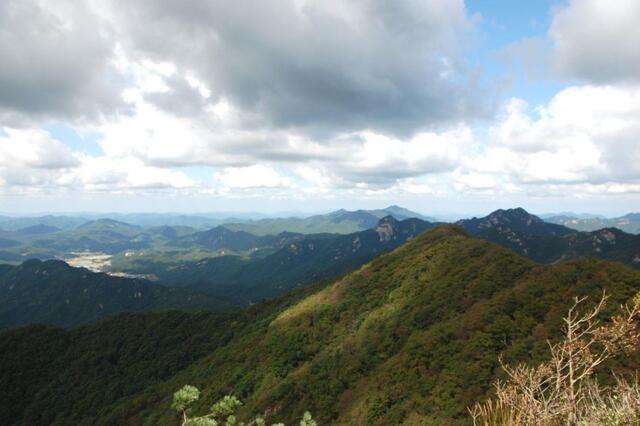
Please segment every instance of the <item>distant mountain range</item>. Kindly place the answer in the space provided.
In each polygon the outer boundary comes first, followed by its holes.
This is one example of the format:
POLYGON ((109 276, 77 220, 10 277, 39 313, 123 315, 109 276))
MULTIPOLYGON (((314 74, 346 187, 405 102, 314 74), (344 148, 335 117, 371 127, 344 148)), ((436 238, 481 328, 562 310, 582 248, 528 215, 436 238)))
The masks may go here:
MULTIPOLYGON (((268 228, 267 223, 277 227, 279 223, 297 223, 296 218, 303 221, 310 230, 299 232, 306 233, 339 232, 331 229, 322 229, 320 224, 327 223, 324 219, 332 219, 336 222, 328 221, 331 226, 336 227, 335 223, 364 221, 362 227, 352 230, 361 230, 372 226, 376 223, 370 217, 378 219, 391 214, 398 219, 415 218, 433 221, 433 219, 425 217, 420 214, 398 206, 390 206, 383 209, 350 211, 340 210, 325 214, 310 216, 294 216, 286 218, 256 218, 257 214, 239 214, 234 215, 216 214, 199 215, 160 213, 114 213, 101 215, 97 214, 80 214, 76 216, 54 215, 20 217, 0 216, 0 230, 14 231, 38 225, 44 225, 65 230, 74 229, 85 223, 108 219, 145 228, 150 228, 167 226, 174 227, 188 227, 200 230, 214 227, 225 224, 232 224, 236 226, 243 224, 251 225, 257 228, 268 228)), ((285 231, 298 232, 294 229, 282 229, 275 232, 263 232, 267 233, 279 233, 285 231)), ((299 225, 304 229, 305 225, 299 225)))
MULTIPOLYGON (((221 297, 232 299, 240 303, 249 303, 283 294, 292 289, 351 271, 375 257, 394 249, 428 229, 432 228, 435 224, 417 219, 405 219, 400 221, 391 216, 379 219, 373 228, 347 235, 313 235, 303 238, 296 234, 281 234, 277 243, 283 247, 264 257, 249 259, 244 259, 237 256, 224 256, 179 264, 139 263, 133 265, 137 273, 156 275, 160 283, 191 288, 221 297)), ((248 238, 243 232, 242 239, 248 238)))
POLYGON ((46 216, 32 217, 16 217, 0 216, 0 229, 7 231, 17 231, 26 228, 42 225, 50 227, 54 227, 60 229, 72 229, 88 221, 87 219, 80 217, 47 215, 46 216))
MULTIPOLYGON (((207 230, 166 226, 146 228, 110 219, 100 219, 84 223, 71 230, 61 230, 50 225, 33 225, 17 231, 0 231, 0 259, 17 264, 31 257, 46 259, 76 252, 96 252, 99 263, 86 264, 79 262, 73 264, 104 270, 153 279, 175 293, 177 288, 188 289, 197 300, 207 295, 200 306, 218 309, 226 305, 220 300, 229 300, 236 304, 249 304, 284 294, 291 290, 350 272, 376 257, 393 250, 438 224, 415 218, 398 219, 391 215, 377 219, 385 210, 375 211, 337 211, 324 217, 334 219, 339 224, 360 222, 358 226, 369 225, 372 217, 376 217, 374 225, 367 229, 347 234, 307 234, 291 232, 261 235, 219 226, 207 230)), ((538 262, 551 264, 582 257, 592 257, 618 261, 640 269, 640 236, 609 228, 591 232, 580 232, 561 225, 546 222, 522 209, 518 209, 498 210, 485 217, 462 220, 455 224, 473 236, 507 248, 538 262)), ((106 282, 116 286, 122 283, 150 286, 149 298, 129 306, 122 300, 114 301, 114 307, 95 312, 96 301, 83 299, 90 307, 75 319, 60 319, 53 313, 48 317, 37 309, 21 311, 25 316, 7 314, 7 318, 14 316, 24 322, 43 321, 64 325, 86 322, 114 312, 184 306, 181 301, 176 306, 159 302, 174 296, 154 292, 164 288, 143 280, 129 281, 124 278, 101 275, 76 274, 72 268, 63 268, 59 262, 44 264, 58 273, 53 279, 49 271, 42 276, 23 273, 22 278, 43 283, 54 279, 61 283, 60 292, 69 283, 59 278, 63 273, 67 278, 85 276, 87 281, 106 282)), ((30 298, 38 300, 40 290, 53 300, 61 294, 49 295, 47 286, 23 287, 29 290, 19 302, 23 303, 30 298)), ((22 265, 26 271, 34 270, 35 263, 29 261, 22 265)), ((7 284, 10 275, 0 275, 0 286, 7 284)), ((7 299, 6 307, 19 309, 12 299, 7 299)), ((396 217, 409 213, 394 207, 396 217)))
POLYGON ((629 213, 627 215, 615 218, 590 217, 577 217, 569 215, 562 215, 550 217, 546 219, 549 222, 559 224, 580 231, 593 231, 605 228, 617 228, 625 232, 635 234, 640 234, 640 213, 629 213))
POLYGON ((205 250, 204 256, 213 256, 223 249, 225 254, 264 255, 282 247, 287 241, 303 238, 302 234, 349 233, 368 229, 376 225, 380 218, 391 215, 400 220, 421 215, 397 206, 391 206, 386 209, 350 211, 341 210, 324 215, 318 215, 307 218, 267 219, 258 221, 220 225, 204 230, 197 228, 206 222, 185 220, 195 216, 185 216, 142 214, 118 215, 127 219, 153 218, 143 223, 160 223, 163 217, 170 223, 179 223, 183 225, 166 225, 146 227, 110 218, 88 220, 76 217, 52 216, 21 218, 0 218, 0 262, 16 263, 32 258, 48 259, 53 258, 68 258, 77 252, 96 252, 110 254, 122 253, 127 251, 166 252, 174 250, 205 250))
POLYGON ((103 273, 94 273, 82 268, 74 268, 61 261, 52 260, 46 261, 30 260, 18 266, 0 265, 0 328, 17 326, 29 323, 41 323, 69 327, 91 322, 119 312, 132 312, 168 310, 176 309, 189 311, 202 310, 219 310, 229 308, 231 304, 193 290, 160 286, 142 280, 111 276, 103 273))
MULTIPOLYGON (((564 316, 577 295, 589 297, 588 304, 598 300, 604 289, 612 299, 602 319, 606 321, 618 304, 625 303, 640 290, 640 273, 616 262, 585 258, 554 265, 540 265, 511 251, 474 238, 458 226, 444 225, 423 233, 392 252, 381 256, 347 275, 243 310, 225 314, 170 312, 119 316, 69 331, 33 325, 0 333, 0 383, 3 389, 0 416, 3 424, 56 425, 105 424, 178 424, 178 418, 171 408, 171 395, 187 383, 202 389, 201 399, 194 405, 194 413, 204 412, 222 395, 235 394, 244 401, 238 420, 248 420, 250 413, 265 413, 268 423, 281 422, 293 425, 307 409, 321 425, 471 425, 466 408, 494 393, 492 382, 501 376, 499 356, 511 366, 523 361, 533 366, 548 358, 548 341, 557 342, 564 316)), ((576 234, 559 235, 555 226, 547 228, 520 211, 502 211, 488 220, 470 221, 469 230, 499 229, 521 235, 529 226, 538 237, 568 238, 576 234)), ((396 234, 398 223, 386 221, 367 234, 372 243, 405 241, 407 234, 396 234)), ((619 373, 635 371, 639 367, 637 356, 624 356, 602 369, 619 373)), ((289 253, 293 257, 318 251, 303 243, 296 243, 289 253)), ((343 236, 342 254, 358 245, 350 236, 343 236)))
POLYGON ((234 231, 244 231, 259 235, 277 234, 283 232, 293 232, 305 234, 331 233, 342 234, 347 234, 368 229, 374 227, 381 218, 391 216, 399 220, 414 218, 432 222, 437 220, 397 206, 391 206, 384 209, 372 210, 358 210, 354 211, 340 210, 326 214, 312 216, 305 218, 286 218, 264 219, 239 223, 228 223, 223 226, 234 231))
POLYGON ((233 231, 224 226, 219 226, 208 230, 196 232, 173 238, 166 245, 180 247, 191 247, 196 246, 210 250, 219 250, 226 249, 238 251, 255 250, 267 248, 271 248, 278 249, 292 242, 306 238, 304 234, 289 232, 283 232, 276 235, 268 235, 260 236, 243 231, 233 231))

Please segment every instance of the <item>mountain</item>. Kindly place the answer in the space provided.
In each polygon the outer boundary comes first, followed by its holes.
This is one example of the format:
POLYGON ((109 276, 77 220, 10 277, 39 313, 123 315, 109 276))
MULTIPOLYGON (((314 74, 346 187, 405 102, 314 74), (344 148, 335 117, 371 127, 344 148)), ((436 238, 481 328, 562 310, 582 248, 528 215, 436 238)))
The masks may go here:
POLYGON ((550 221, 549 219, 560 217, 565 217, 585 219, 600 218, 604 218, 606 217, 598 214, 584 213, 576 213, 568 211, 569 212, 560 212, 552 213, 538 214, 539 217, 546 221, 550 221))
MULTIPOLYGON (((555 265, 539 265, 511 251, 471 237, 458 227, 442 226, 418 236, 396 250, 378 258, 345 277, 289 294, 285 297, 230 314, 190 314, 176 313, 125 315, 69 331, 43 327, 21 328, 0 333, 0 390, 0 416, 4 424, 178 424, 177 416, 171 409, 171 394, 188 382, 204 391, 195 408, 201 412, 224 394, 234 394, 246 403, 238 414, 243 421, 248 413, 267 413, 268 422, 283 421, 290 424, 308 409, 322 425, 471 424, 465 408, 492 393, 492 381, 500 376, 498 354, 509 364, 521 361, 539 362, 547 356, 547 340, 558 339, 563 317, 577 294, 597 301, 603 289, 612 297, 604 319, 640 290, 640 273, 617 263, 591 259, 571 261, 555 265)), ((602 368, 640 366, 636 357, 623 357, 602 368)))
POLYGON ((231 305, 206 295, 185 289, 173 288, 155 285, 143 280, 115 277, 100 273, 93 273, 83 268, 74 268, 61 261, 52 260, 48 261, 30 260, 18 266, 0 265, 0 327, 13 327, 29 323, 41 323, 69 327, 93 321, 120 312, 132 312, 175 309, 194 310, 224 309, 231 305))
POLYGON ((391 216, 399 220, 414 218, 435 222, 433 218, 428 218, 418 213, 396 206, 390 206, 384 209, 347 211, 343 209, 326 214, 312 216, 304 218, 286 218, 264 219, 253 221, 245 221, 238 223, 225 223, 224 226, 235 231, 243 231, 258 235, 277 234, 285 231, 306 234, 330 233, 345 234, 353 233, 374 227, 381 218, 391 216))
POLYGON ((282 240, 284 247, 262 258, 242 259, 236 256, 224 256, 186 263, 175 266, 154 264, 135 268, 137 273, 153 274, 159 278, 159 282, 175 286, 184 286, 217 296, 232 299, 240 303, 251 303, 267 298, 283 294, 292 289, 353 270, 377 256, 396 248, 435 225, 418 219, 406 219, 400 222, 390 215, 378 221, 374 228, 351 234, 334 236, 322 234, 309 236, 303 240, 294 234, 282 240))
POLYGON ((549 222, 558 224, 581 231, 592 231, 607 228, 617 228, 625 232, 635 234, 640 234, 640 213, 629 213, 627 215, 615 218, 610 218, 594 217, 588 218, 565 215, 551 217, 546 220, 549 222))
POLYGON ((6 216, 0 217, 0 229, 11 231, 15 231, 21 229, 39 225, 43 225, 63 229, 72 229, 88 221, 84 217, 67 216, 63 216, 45 215, 47 216, 31 217, 8 217, 6 216))
POLYGON ((144 213, 113 213, 106 216, 109 218, 146 228, 166 226, 175 227, 188 227, 200 229, 214 227, 225 221, 219 218, 215 218, 196 215, 180 214, 144 213))
POLYGON ((187 226, 174 226, 164 225, 162 226, 152 227, 147 229, 146 232, 153 235, 158 236, 170 241, 198 232, 196 228, 187 226))
POLYGON ((560 225, 547 223, 521 209, 499 210, 486 217, 459 221, 457 224, 473 235, 477 237, 511 249, 536 261, 546 263, 551 263, 581 257, 594 257, 619 261, 636 268, 640 268, 640 236, 625 233, 614 228, 591 232, 579 232, 560 225))
POLYGON ((143 228, 130 224, 109 219, 99 219, 94 221, 87 222, 71 230, 52 235, 43 236, 43 238, 30 241, 31 246, 42 249, 48 249, 54 252, 60 252, 64 253, 85 251, 96 252, 114 253, 126 250, 134 250, 149 247, 151 243, 151 237, 145 233, 143 228))
POLYGON ((115 235, 125 237, 135 237, 143 232, 143 228, 123 222, 110 219, 100 219, 88 222, 77 227, 74 232, 78 233, 96 235, 114 236, 115 235))
POLYGON ((15 233, 21 235, 40 235, 49 234, 61 231, 61 229, 56 227, 42 224, 38 224, 16 230, 15 233))
POLYGON ((200 231, 177 238, 170 242, 169 245, 185 247, 197 246, 211 250, 227 249, 241 251, 273 247, 274 248, 279 248, 291 242, 304 238, 303 234, 284 232, 277 235, 271 235, 259 236, 243 231, 232 231, 223 226, 219 226, 205 231, 200 231))
POLYGON ((434 217, 426 216, 411 210, 395 205, 391 205, 386 208, 382 209, 372 210, 368 210, 368 212, 380 218, 390 215, 399 220, 402 220, 411 218, 415 218, 431 222, 438 222, 434 217))
POLYGON ((496 231, 504 234, 511 233, 525 234, 529 236, 541 237, 550 236, 563 236, 575 232, 565 227, 560 225, 545 222, 537 216, 530 214, 525 210, 521 208, 504 210, 500 209, 483 218, 475 218, 458 221, 456 224, 466 230, 473 235, 479 235, 496 231))

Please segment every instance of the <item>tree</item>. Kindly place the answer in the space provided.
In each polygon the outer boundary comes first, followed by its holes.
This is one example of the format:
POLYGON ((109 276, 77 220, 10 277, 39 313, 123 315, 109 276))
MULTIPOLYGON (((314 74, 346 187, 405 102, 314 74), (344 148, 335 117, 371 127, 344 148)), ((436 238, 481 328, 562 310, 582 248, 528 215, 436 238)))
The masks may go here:
POLYGON ((640 388, 637 381, 631 384, 616 376, 617 385, 609 389, 600 388, 593 376, 598 366, 611 357, 626 352, 638 350, 638 327, 640 294, 606 325, 601 325, 598 317, 607 302, 608 297, 604 294, 599 303, 590 311, 580 314, 577 309, 587 298, 577 298, 564 320, 563 339, 558 343, 550 345, 551 361, 532 367, 522 364, 511 368, 500 361, 507 376, 506 382, 496 382, 496 399, 477 404, 470 411, 475 425, 508 425, 515 424, 544 426, 548 425, 635 424, 640 421, 640 388))
MULTIPOLYGON (((182 388, 174 393, 172 406, 181 416, 181 426, 243 426, 246 424, 238 421, 235 415, 236 410, 243 405, 235 396, 227 395, 213 405, 210 409, 210 413, 201 416, 193 417, 189 417, 190 406, 199 399, 200 391, 195 387, 190 385, 186 385, 182 388)), ((317 426, 310 413, 305 412, 299 426, 317 426)), ((261 416, 257 416, 250 424, 254 424, 257 426, 267 426, 266 421, 261 416)), ((271 426, 285 426, 281 422, 271 426)))

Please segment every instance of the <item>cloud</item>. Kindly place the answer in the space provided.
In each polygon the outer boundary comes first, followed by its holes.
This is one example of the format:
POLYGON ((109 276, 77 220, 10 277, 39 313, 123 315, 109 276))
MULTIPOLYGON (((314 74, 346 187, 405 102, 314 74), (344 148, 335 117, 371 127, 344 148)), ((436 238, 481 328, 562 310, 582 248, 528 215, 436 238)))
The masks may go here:
MULTIPOLYGON (((461 0, 397 1, 392 5, 380 0, 360 0, 347 3, 335 1, 279 0, 267 3, 244 1, 228 2, 190 1, 179 5, 157 0, 148 0, 131 3, 114 0, 109 14, 125 49, 132 58, 143 57, 177 64, 177 73, 194 77, 211 93, 210 103, 215 103, 224 98, 243 114, 242 119, 266 127, 297 130, 317 138, 322 135, 367 129, 406 135, 429 126, 487 115, 490 95, 481 88, 476 70, 467 69, 463 53, 475 26, 461 0)), ((184 109, 183 101, 169 102, 169 98, 193 97, 193 93, 175 87, 164 95, 166 107, 181 115, 184 109)), ((176 79, 167 83, 176 86, 176 79)))
POLYGON ((98 142, 106 155, 113 158, 136 157, 154 166, 165 167, 196 165, 239 168, 260 165, 267 167, 274 164, 291 169, 304 165, 310 166, 305 170, 322 170, 323 176, 332 176, 332 182, 338 186, 348 186, 365 181, 373 185, 393 184, 396 180, 421 175, 450 171, 456 167, 462 151, 467 149, 474 139, 469 127, 461 126, 439 132, 421 132, 408 139, 386 136, 369 130, 337 135, 319 142, 301 133, 265 129, 260 127, 254 129, 239 127, 232 107, 210 108, 191 120, 185 120, 168 113, 147 100, 138 92, 133 92, 130 99, 135 106, 136 114, 95 128, 104 136, 98 142))
POLYGON ((554 56, 555 64, 561 72, 594 83, 640 82, 640 12, 640 2, 624 0, 571 0, 567 6, 558 10, 554 15, 549 33, 554 45, 554 56))
POLYGON ((100 116, 126 110, 119 93, 124 84, 123 76, 119 75, 111 65, 112 45, 108 35, 108 30, 99 18, 82 2, 64 0, 53 2, 34 0, 5 0, 0 3, 0 57, 2 61, 0 68, 0 118, 5 125, 11 122, 15 124, 51 118, 60 119, 94 119, 100 116))
POLYGON ((179 5, 158 0, 145 0, 133 3, 116 0, 81 3, 65 0, 52 4, 43 0, 9 1, 0 4, 0 121, 36 130, 54 121, 97 136, 103 156, 72 154, 47 134, 32 130, 56 149, 41 155, 42 146, 26 142, 12 134, 13 151, 51 162, 50 170, 33 162, 19 168, 5 166, 1 178, 6 187, 18 182, 43 188, 82 188, 92 191, 155 189, 198 191, 218 185, 228 191, 299 187, 308 192, 332 190, 402 188, 415 193, 428 191, 426 184, 412 181, 422 175, 447 173, 455 169, 472 133, 462 122, 490 115, 493 103, 476 70, 469 67, 465 57, 477 26, 461 0, 398 1, 391 5, 381 0, 334 1, 282 0, 267 3, 194 0, 179 5), (179 169, 196 165, 219 170, 210 182, 194 182, 179 169))
POLYGON ((262 165, 254 165, 246 167, 234 167, 226 168, 221 172, 214 174, 214 180, 220 183, 224 190, 239 189, 272 188, 292 188, 294 187, 289 178, 280 175, 277 171, 270 167, 262 165))
POLYGON ((39 130, 30 130, 7 128, 2 129, 4 135, 0 137, 0 187, 21 192, 39 191, 45 188, 55 186, 62 175, 68 170, 79 165, 79 161, 66 146, 55 140, 46 132, 39 130))
POLYGON ((0 180, 3 191, 20 192, 59 191, 120 191, 143 190, 184 189, 193 188, 196 184, 183 173, 146 165, 139 159, 128 157, 114 159, 104 156, 99 157, 72 153, 70 149, 55 139, 46 131, 3 128, 4 136, 0 136, 0 180))
POLYGON ((182 173, 177 171, 147 166, 141 160, 134 158, 122 158, 115 160, 105 157, 83 156, 79 167, 62 177, 59 181, 60 185, 71 187, 79 187, 89 191, 129 191, 146 190, 150 191, 178 189, 187 189, 196 186, 195 182, 182 173))
POLYGON ((336 160, 335 168, 341 174, 343 178, 353 183, 365 183, 369 185, 382 185, 387 186, 399 180, 423 175, 440 173, 452 171, 459 166, 462 155, 474 142, 471 130, 463 126, 438 133, 434 132, 422 132, 407 140, 385 136, 371 132, 365 132, 355 135, 363 141, 358 145, 352 144, 351 153, 336 160))
POLYGON ((6 136, 0 136, 0 167, 47 169, 60 169, 72 167, 77 165, 78 161, 73 155, 70 149, 58 141, 52 138, 47 132, 39 130, 29 130, 9 128, 6 127, 1 129, 6 136))
POLYGON ((487 190, 520 191, 532 194, 572 194, 582 191, 589 193, 602 192, 618 192, 625 187, 632 191, 640 182, 640 145, 637 138, 640 133, 640 86, 628 87, 604 86, 575 86, 560 90, 548 104, 531 111, 524 100, 514 99, 505 106, 503 115, 498 123, 490 129, 488 146, 481 154, 466 157, 461 168, 457 170, 456 185, 459 190, 472 191, 476 189, 487 190))

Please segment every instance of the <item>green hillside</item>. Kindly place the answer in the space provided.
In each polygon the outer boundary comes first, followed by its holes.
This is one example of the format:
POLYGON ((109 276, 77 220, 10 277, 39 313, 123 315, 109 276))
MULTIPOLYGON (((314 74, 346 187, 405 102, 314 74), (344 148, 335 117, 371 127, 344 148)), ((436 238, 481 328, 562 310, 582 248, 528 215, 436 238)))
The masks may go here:
POLYGON ((145 280, 116 277, 101 273, 94 273, 82 268, 74 268, 61 261, 48 261, 30 260, 18 266, 0 265, 0 328, 12 327, 32 323, 41 323, 66 327, 70 327, 93 321, 120 312, 137 312, 155 310, 181 309, 188 310, 219 310, 228 308, 232 305, 219 299, 192 290, 154 285, 145 280))
MULTIPOLYGON (((598 298, 604 288, 611 296, 610 315, 616 303, 625 302, 640 289, 640 273, 618 264, 590 258, 543 267, 508 250, 472 238, 457 227, 443 226, 425 233, 391 253, 384 255, 336 282, 319 285, 239 313, 223 315, 156 314, 123 316, 68 332, 37 327, 9 331, 0 336, 2 424, 88 424, 175 425, 178 418, 170 408, 171 394, 188 382, 203 390, 198 409, 203 411, 224 394, 235 394, 246 403, 239 415, 266 412, 271 420, 292 422, 309 409, 321 424, 350 425, 449 425, 470 423, 465 408, 490 392, 490 384, 500 373, 497 356, 504 352, 506 361, 539 360, 547 356, 546 340, 557 338, 564 314, 577 294, 598 298)), ((638 360, 613 360, 632 363, 638 360)))

